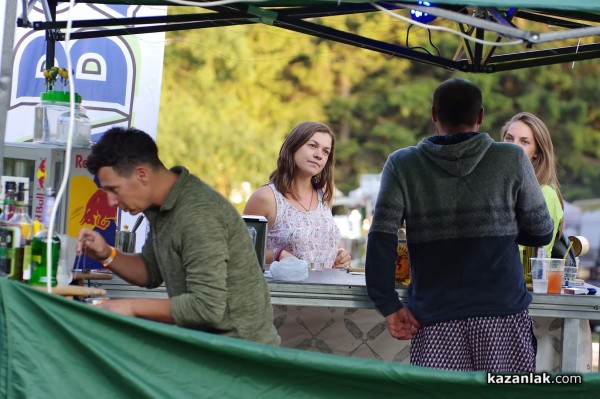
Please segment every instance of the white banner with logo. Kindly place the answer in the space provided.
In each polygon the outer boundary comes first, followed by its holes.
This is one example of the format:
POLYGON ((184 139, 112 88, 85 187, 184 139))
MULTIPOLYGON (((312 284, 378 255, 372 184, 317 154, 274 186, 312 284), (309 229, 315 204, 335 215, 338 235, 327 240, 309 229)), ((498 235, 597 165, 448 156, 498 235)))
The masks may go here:
MULTIPOLYGON (((74 81, 76 92, 82 96, 82 104, 92 124, 92 141, 96 141, 111 126, 136 127, 156 137, 161 88, 165 32, 139 35, 130 35, 71 40, 68 50, 63 42, 56 42, 54 66, 67 68, 67 50, 70 54, 73 69, 71 77, 74 81)), ((40 94, 47 90, 43 72, 46 67, 46 51, 45 32, 18 27, 15 34, 13 71, 5 138, 5 142, 20 142, 33 140, 35 107, 40 101, 40 94)), ((71 13, 74 20, 80 20, 141 17, 166 15, 167 7, 123 5, 77 4, 71 13)), ((46 21, 39 1, 29 15, 30 21, 46 21)), ((57 21, 66 21, 68 14, 68 3, 58 3, 57 21)), ((63 87, 60 80, 54 85, 54 90, 68 90, 68 86, 63 87)), ((85 31, 81 28, 73 32, 85 31)))

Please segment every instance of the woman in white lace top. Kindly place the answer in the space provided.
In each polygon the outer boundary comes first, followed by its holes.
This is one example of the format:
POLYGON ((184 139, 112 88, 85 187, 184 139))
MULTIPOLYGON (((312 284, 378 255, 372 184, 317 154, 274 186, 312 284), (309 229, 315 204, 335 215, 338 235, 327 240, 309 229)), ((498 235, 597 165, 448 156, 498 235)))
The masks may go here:
POLYGON ((329 127, 319 122, 303 122, 295 127, 282 144, 277 161, 277 169, 271 173, 269 183, 259 188, 249 199, 243 213, 267 217, 269 229, 267 240, 266 263, 292 256, 326 267, 347 267, 350 263, 350 253, 339 246, 340 232, 334 221, 331 211, 335 187, 333 181, 335 139, 329 127))

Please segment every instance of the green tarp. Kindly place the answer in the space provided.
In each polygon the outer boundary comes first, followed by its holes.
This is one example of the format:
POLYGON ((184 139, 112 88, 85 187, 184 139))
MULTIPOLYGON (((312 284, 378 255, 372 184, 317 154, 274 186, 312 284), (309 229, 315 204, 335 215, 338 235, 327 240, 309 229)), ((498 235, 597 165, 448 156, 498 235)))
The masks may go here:
POLYGON ((488 385, 485 373, 448 372, 366 359, 351 358, 262 345, 123 316, 94 308, 86 304, 49 294, 6 279, 0 279, 0 398, 162 398, 401 398, 446 398, 450 397, 477 398, 560 398, 592 397, 600 391, 600 374, 583 374, 583 385, 488 385))

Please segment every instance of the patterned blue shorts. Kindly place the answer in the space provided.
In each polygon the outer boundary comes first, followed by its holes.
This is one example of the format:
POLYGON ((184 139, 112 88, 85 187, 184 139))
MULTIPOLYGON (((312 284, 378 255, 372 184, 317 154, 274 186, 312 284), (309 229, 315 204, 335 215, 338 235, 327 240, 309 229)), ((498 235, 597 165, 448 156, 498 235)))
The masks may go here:
POLYGON ((426 367, 439 369, 463 371, 512 372, 534 372, 536 364, 536 341, 532 331, 532 322, 527 310, 517 314, 501 317, 482 317, 454 320, 420 328, 412 339, 410 359, 411 364, 426 367))

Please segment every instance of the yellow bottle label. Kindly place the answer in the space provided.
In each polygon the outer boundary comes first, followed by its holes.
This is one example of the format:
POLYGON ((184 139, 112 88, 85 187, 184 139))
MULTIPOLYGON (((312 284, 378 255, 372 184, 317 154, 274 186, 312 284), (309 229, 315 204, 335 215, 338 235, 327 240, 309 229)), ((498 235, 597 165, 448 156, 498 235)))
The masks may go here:
POLYGON ((32 237, 31 232, 32 234, 32 225, 28 223, 21 223, 20 225, 22 241, 24 242, 32 237))

